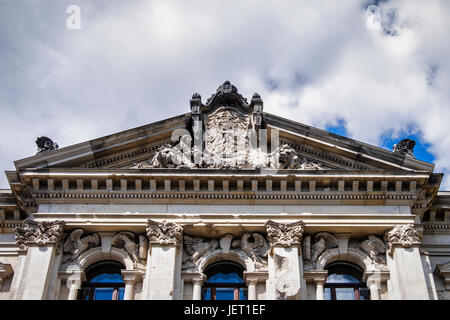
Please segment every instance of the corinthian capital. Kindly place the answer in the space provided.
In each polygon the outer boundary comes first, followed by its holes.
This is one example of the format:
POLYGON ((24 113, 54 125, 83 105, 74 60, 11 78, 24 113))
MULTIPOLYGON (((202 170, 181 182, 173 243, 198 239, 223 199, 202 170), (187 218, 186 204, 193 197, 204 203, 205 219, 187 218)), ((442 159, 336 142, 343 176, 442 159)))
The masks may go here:
POLYGON ((14 230, 15 234, 16 243, 19 244, 26 245, 30 244, 45 245, 51 243, 58 243, 62 239, 65 222, 60 220, 52 222, 37 222, 30 219, 25 219, 21 225, 14 230))
POLYGON ((155 242, 161 244, 173 244, 178 245, 179 241, 182 239, 183 229, 182 227, 174 223, 168 222, 164 220, 161 222, 157 222, 152 220, 148 220, 146 231, 147 236, 150 242, 155 242))
POLYGON ((420 245, 422 238, 422 233, 415 230, 413 225, 411 224, 409 225, 398 225, 396 226, 385 234, 385 239, 387 243, 388 251, 389 254, 392 255, 394 246, 399 246, 407 248, 411 247, 414 245, 420 245))
POLYGON ((304 223, 302 220, 292 223, 279 223, 269 220, 265 224, 269 241, 272 246, 279 246, 288 247, 292 245, 299 245, 301 241, 304 229, 304 223))

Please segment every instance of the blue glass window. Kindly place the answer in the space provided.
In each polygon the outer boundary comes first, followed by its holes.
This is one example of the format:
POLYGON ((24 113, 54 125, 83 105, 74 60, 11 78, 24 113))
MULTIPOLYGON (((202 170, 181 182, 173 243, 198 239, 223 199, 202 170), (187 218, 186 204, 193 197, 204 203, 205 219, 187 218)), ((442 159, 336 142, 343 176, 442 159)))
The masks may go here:
POLYGON ((243 277, 243 267, 233 262, 219 262, 206 267, 205 273, 207 276, 207 280, 203 288, 203 300, 243 300, 247 299, 247 289, 243 277))
POLYGON ((121 273, 121 269, 124 269, 123 265, 113 261, 101 262, 89 268, 86 272, 87 282, 83 284, 80 295, 80 299, 85 300, 123 300, 124 292, 124 282, 121 273))
POLYGON ((358 266, 345 262, 336 262, 327 266, 328 274, 324 289, 324 300, 364 300, 370 298, 369 291, 366 286, 362 281, 363 271, 358 266))

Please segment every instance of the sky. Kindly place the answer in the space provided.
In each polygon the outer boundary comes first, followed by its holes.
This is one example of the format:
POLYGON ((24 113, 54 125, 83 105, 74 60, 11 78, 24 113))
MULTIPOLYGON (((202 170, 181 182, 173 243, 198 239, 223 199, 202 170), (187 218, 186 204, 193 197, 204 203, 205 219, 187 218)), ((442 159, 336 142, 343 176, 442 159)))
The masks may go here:
POLYGON ((450 0, 386 0, 301 1, 297 0, 258 1, 248 0, 131 1, 111 0, 0 0, 0 171, 0 188, 9 188, 3 170, 14 170, 13 161, 36 154, 36 136, 48 136, 63 147, 140 126, 190 111, 189 100, 194 92, 200 93, 204 101, 227 79, 249 100, 256 91, 264 101, 264 111, 390 150, 393 144, 406 137, 416 140, 415 155, 417 159, 434 163, 434 172, 446 173, 440 190, 450 190, 450 0))

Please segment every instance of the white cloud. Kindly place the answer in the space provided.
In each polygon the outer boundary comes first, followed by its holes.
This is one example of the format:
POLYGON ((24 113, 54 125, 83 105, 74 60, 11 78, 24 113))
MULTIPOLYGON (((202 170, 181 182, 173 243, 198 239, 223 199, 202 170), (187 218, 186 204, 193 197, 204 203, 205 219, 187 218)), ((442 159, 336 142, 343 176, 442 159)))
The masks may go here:
MULTIPOLYGON (((66 30, 68 1, 6 2, 0 3, 0 89, 1 130, 3 136, 12 137, 0 143, 0 169, 12 169, 14 160, 35 154, 35 136, 46 135, 65 146, 148 123, 189 111, 189 100, 193 92, 199 91, 205 100, 225 80, 231 80, 248 99, 256 91, 263 96, 266 111, 322 128, 339 118, 345 119, 350 137, 380 146, 380 135, 393 127, 398 134, 412 124, 416 125, 436 159, 436 172, 450 168, 450 141, 448 135, 450 93, 447 89, 450 82, 450 4, 446 1, 388 1, 379 3, 379 15, 371 23, 379 23, 379 28, 367 28, 366 1, 321 1, 229 1, 78 1, 82 16, 82 30, 66 30)), ((6 179, 1 174, 0 187, 7 187, 6 179)), ((443 188, 450 189, 450 178, 446 177, 443 188)))

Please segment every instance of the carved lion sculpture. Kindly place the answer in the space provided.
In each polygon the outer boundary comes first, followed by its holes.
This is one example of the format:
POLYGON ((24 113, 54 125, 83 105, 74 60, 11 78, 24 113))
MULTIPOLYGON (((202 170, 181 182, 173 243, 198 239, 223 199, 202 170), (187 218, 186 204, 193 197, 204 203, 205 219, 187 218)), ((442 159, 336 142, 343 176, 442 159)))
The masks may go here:
POLYGON ((272 165, 277 169, 295 169, 299 168, 300 162, 299 163, 299 158, 295 150, 290 147, 286 144, 284 144, 276 149, 272 154, 272 165))

